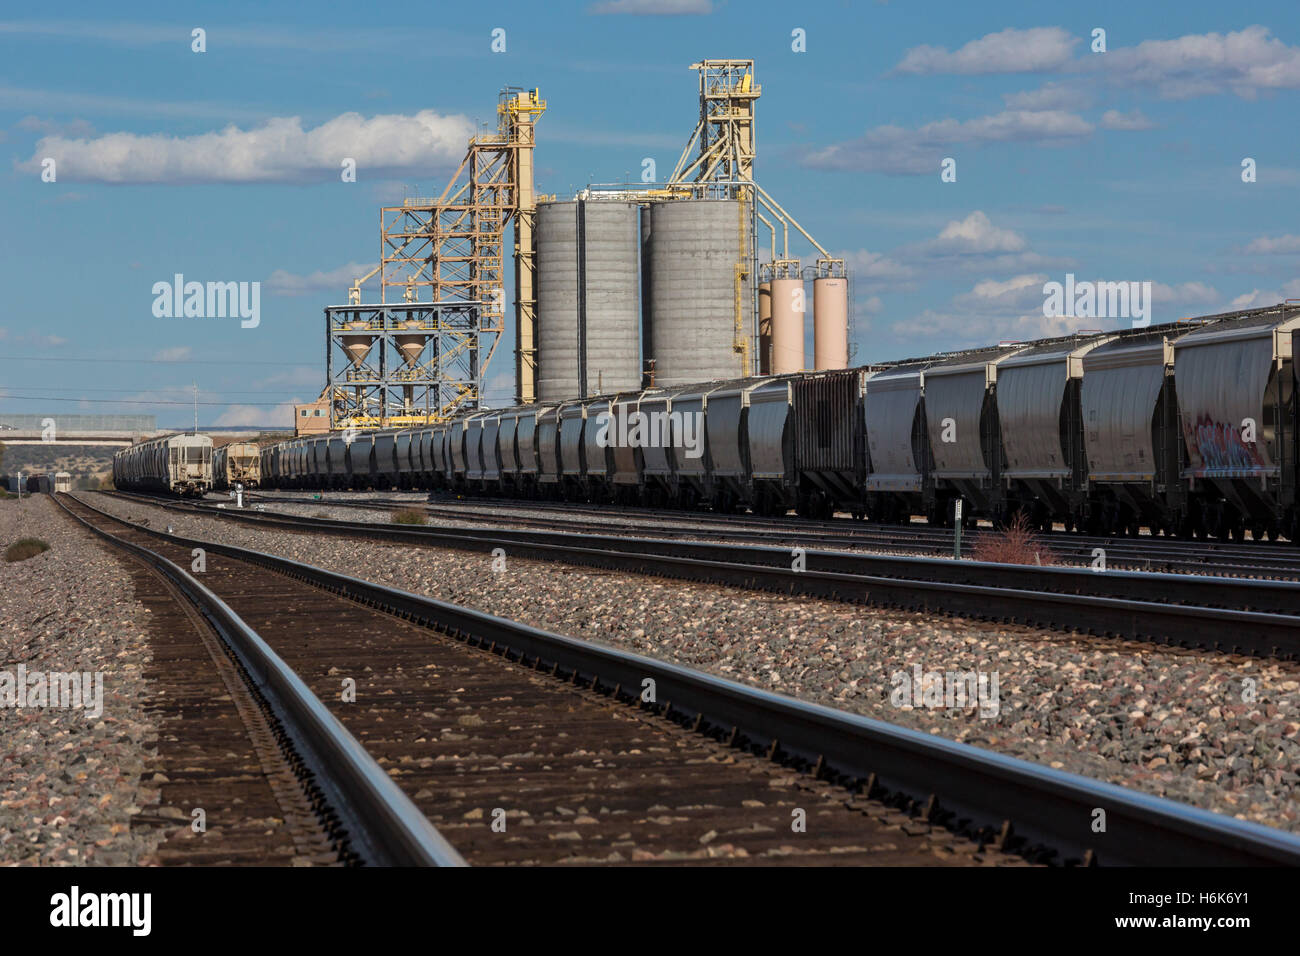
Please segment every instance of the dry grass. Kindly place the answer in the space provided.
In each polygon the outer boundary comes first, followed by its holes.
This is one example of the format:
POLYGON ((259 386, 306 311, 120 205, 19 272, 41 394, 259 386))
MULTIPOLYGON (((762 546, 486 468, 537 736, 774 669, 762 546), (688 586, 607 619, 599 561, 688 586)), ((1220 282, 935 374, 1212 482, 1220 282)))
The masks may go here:
POLYGON ((49 545, 42 540, 34 538, 22 538, 10 545, 4 552, 4 560, 10 563, 29 559, 49 550, 49 545))
POLYGON ((426 513, 421 510, 411 508, 407 508, 392 512, 392 523, 414 525, 426 525, 427 517, 426 513))
POLYGON ((1037 538, 1030 528, 1028 521, 1023 514, 1019 513, 1006 526, 999 530, 985 531, 978 534, 973 541, 972 556, 975 560, 1006 564, 1039 565, 1046 566, 1058 563, 1056 555, 1037 538))

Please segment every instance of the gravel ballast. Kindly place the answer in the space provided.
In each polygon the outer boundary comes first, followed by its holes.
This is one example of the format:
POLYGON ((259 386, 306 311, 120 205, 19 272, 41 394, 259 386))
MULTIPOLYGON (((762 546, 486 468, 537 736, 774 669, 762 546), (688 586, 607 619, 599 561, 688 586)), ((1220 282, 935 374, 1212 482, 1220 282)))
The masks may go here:
POLYGON ((132 831, 131 818, 148 798, 139 781, 157 741, 157 725, 146 709, 146 684, 143 673, 149 654, 145 608, 134 599, 130 575, 92 537, 59 514, 49 496, 38 495, 29 499, 0 501, 0 549, 27 535, 45 540, 51 549, 28 560, 0 565, 0 680, 53 672, 103 674, 102 712, 97 717, 89 707, 12 706, 0 706, 0 863, 38 865, 122 865, 139 863, 153 851, 158 838, 132 831))
POLYGON ((507 557, 505 571, 494 571, 491 555, 271 531, 94 495, 96 507, 184 535, 249 547, 702 670, 744 682, 1275 827, 1300 832, 1300 668, 1296 664, 1158 647, 1151 645, 630 575, 507 557), (932 673, 951 688, 950 673, 987 681, 985 706, 937 706, 933 695, 908 693, 914 677, 929 687, 932 673))

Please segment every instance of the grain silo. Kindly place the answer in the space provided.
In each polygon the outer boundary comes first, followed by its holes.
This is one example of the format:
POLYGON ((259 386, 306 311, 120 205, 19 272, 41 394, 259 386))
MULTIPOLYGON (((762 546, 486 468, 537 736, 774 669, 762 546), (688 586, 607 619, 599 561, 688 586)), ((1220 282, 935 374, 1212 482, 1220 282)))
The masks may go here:
POLYGON ((752 291, 747 267, 741 263, 741 231, 749 225, 742 217, 744 207, 737 199, 663 201, 650 206, 650 307, 648 315, 652 358, 655 362, 655 383, 662 387, 740 377, 743 373, 742 352, 735 347, 751 335, 752 291))
POLYGON ((638 205, 633 202, 581 199, 538 204, 536 239, 538 358, 538 399, 543 402, 557 401, 640 387, 639 292, 638 205))

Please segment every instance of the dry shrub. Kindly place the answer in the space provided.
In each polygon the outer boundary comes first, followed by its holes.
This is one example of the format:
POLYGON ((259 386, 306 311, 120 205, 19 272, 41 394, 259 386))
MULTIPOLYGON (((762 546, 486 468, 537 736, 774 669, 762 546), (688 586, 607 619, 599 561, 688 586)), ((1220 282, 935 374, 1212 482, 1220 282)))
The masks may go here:
POLYGON ((393 523, 415 525, 422 525, 426 524, 427 517, 426 513, 420 510, 412 508, 398 510, 393 512, 392 517, 393 523))
POLYGON ((1057 563, 1057 556, 1040 541, 1031 529, 1028 521, 1023 513, 1017 513, 1015 517, 1001 529, 981 532, 973 540, 972 557, 979 561, 1007 564, 1038 565, 1052 565, 1057 563))
POLYGON ((15 562, 29 559, 49 550, 49 545, 42 540, 34 538, 23 538, 10 545, 4 552, 4 561, 9 562, 15 562))

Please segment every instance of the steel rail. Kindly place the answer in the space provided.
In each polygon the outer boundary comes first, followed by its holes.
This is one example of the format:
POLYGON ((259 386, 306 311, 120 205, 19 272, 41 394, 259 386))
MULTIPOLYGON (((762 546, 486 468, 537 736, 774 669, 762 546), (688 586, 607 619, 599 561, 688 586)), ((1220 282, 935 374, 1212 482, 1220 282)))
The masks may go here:
MULTIPOLYGON (((626 531, 682 539, 686 534, 733 542, 810 542, 822 547, 854 547, 906 554, 922 551, 944 554, 952 551, 952 533, 933 529, 922 536, 906 529, 866 528, 852 532, 794 525, 762 528, 713 516, 712 528, 690 513, 667 511, 643 519, 613 510, 605 521, 592 520, 596 515, 583 511, 569 518, 534 515, 489 515, 490 508, 463 509, 453 506, 390 499, 366 501, 261 498, 266 504, 285 503, 388 512, 396 508, 419 508, 434 517, 488 524, 515 524, 577 533, 626 531), (900 540, 898 534, 914 537, 914 541, 900 540)), ((1089 562, 1094 541, 1107 541, 1105 548, 1107 566, 1161 572, 1178 572, 1214 576, 1235 576, 1239 573, 1290 580, 1300 579, 1300 557, 1279 556, 1273 546, 1260 547, 1253 553, 1229 553, 1172 546, 1164 539, 1088 539, 1058 536, 1038 538, 1043 548, 1065 558, 1089 562)), ((969 537, 962 543, 962 554, 971 554, 975 549, 969 537)))
MULTIPOLYGON (((809 519, 786 516, 757 517, 751 514, 721 514, 713 512, 535 499, 519 499, 473 496, 461 499, 458 507, 449 497, 430 497, 424 500, 374 499, 353 502, 339 499, 337 490, 329 500, 281 497, 285 492, 268 489, 246 496, 267 502, 284 501, 299 504, 350 507, 425 507, 483 512, 511 509, 560 512, 572 516, 670 522, 675 520, 714 525, 723 529, 743 528, 771 534, 787 528, 801 535, 825 534, 860 541, 874 542, 886 536, 890 541, 911 538, 917 547, 933 546, 951 552, 952 529, 925 524, 886 524, 835 519, 809 519)), ((1189 566, 1206 564, 1193 558, 1267 560, 1270 556, 1300 569, 1300 553, 1291 542, 1234 542, 1215 539, 1192 539, 1157 536, 1089 535, 1055 530, 1033 533, 1046 547, 1088 551, 1093 547, 1105 547, 1108 553, 1124 551, 1146 558, 1157 555, 1162 559, 1181 561, 1189 566)), ((969 530, 963 550, 970 550, 969 534, 993 531, 988 526, 969 530)))
POLYGON ((474 527, 428 527, 312 518, 156 502, 152 503, 176 511, 219 516, 255 525, 385 541, 430 544, 482 552, 503 548, 511 555, 789 593, 1120 636, 1285 659, 1300 658, 1300 582, 1110 570, 1100 574, 1087 569, 1018 565, 806 549, 804 571, 792 570, 792 549, 763 546, 474 527))
MULTIPOLYGON (((69 515, 101 538, 138 557, 169 579, 209 622, 237 656, 256 688, 267 700, 345 827, 354 850, 366 861, 378 865, 413 866, 463 866, 468 865, 354 737, 310 690, 304 681, 224 601, 173 562, 151 550, 107 532, 80 516, 55 496, 54 501, 69 515)), ((75 498, 84 507, 107 517, 113 517, 75 498)))
POLYGON ((877 787, 925 803, 929 816, 946 815, 972 832, 1000 832, 999 846, 1011 839, 1055 850, 1059 860, 1123 865, 1300 865, 1300 836, 1079 776, 869 718, 790 698, 680 666, 538 629, 518 622, 265 553, 139 527, 141 531, 187 548, 197 547, 262 566, 520 660, 599 690, 640 701, 647 679, 654 682, 656 710, 755 751, 796 758, 818 775, 867 782, 868 795, 877 787), (1105 812, 1105 829, 1097 832, 1098 809, 1105 812))

